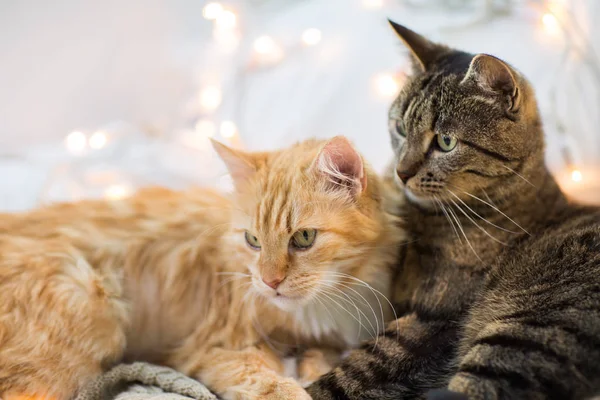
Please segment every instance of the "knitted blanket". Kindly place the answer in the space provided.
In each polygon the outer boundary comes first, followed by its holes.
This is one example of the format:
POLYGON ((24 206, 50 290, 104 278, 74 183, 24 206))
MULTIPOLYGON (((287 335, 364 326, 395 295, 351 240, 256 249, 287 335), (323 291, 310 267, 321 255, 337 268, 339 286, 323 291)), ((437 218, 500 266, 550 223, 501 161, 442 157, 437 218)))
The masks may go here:
POLYGON ((84 388, 74 400, 198 400, 217 400, 216 396, 209 391, 206 387, 197 381, 169 368, 139 362, 131 364, 122 364, 103 374, 84 388))

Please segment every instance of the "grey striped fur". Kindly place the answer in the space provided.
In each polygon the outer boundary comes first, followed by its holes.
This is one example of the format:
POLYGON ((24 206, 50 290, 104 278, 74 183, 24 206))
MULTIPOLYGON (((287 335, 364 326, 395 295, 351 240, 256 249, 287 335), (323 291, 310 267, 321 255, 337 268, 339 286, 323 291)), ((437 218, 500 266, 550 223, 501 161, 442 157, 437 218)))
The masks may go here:
MULTIPOLYGON (((402 26, 392 23, 393 28, 411 51, 415 71, 390 109, 391 137, 396 156, 396 171, 411 176, 405 187, 414 195, 398 207, 415 242, 399 251, 396 298, 398 318, 378 341, 366 343, 308 389, 314 399, 398 399, 425 398, 430 389, 447 389, 429 393, 430 399, 584 399, 600 393, 600 211, 596 208, 574 204, 565 197, 544 164, 544 138, 534 93, 524 76, 507 64, 491 56, 467 54, 433 43, 402 26), (446 154, 435 143, 440 133, 459 138, 457 147, 446 154), (406 139, 398 134, 398 126, 406 132, 406 139)), ((407 190, 396 178, 403 193, 407 190)))

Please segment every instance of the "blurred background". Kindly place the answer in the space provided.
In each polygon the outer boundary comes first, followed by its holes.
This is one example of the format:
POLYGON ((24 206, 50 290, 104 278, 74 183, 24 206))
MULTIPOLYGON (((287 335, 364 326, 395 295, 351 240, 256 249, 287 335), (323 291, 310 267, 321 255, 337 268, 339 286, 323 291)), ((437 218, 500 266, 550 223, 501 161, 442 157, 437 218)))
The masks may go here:
POLYGON ((567 193, 583 201, 600 203, 600 2, 596 0, 293 0, 107 0, 103 1, 59 0, 0 0, 0 211, 20 211, 50 202, 95 197, 117 199, 128 195, 138 187, 157 184, 181 189, 193 185, 229 185, 223 167, 209 146, 209 136, 251 151, 274 149, 308 137, 349 136, 374 167, 381 171, 391 158, 387 129, 387 108, 395 96, 408 69, 407 54, 387 24, 387 16, 435 40, 469 51, 491 53, 507 61, 526 74, 536 88, 547 134, 549 164, 567 193))

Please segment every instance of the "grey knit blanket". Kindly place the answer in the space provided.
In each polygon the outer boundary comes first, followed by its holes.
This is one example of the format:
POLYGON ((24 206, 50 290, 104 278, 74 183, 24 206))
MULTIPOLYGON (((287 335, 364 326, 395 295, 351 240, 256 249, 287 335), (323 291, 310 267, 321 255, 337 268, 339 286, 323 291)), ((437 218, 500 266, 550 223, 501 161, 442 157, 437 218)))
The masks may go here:
POLYGON ((139 362, 131 364, 120 364, 102 375, 85 387, 78 395, 75 400, 205 400, 217 400, 217 397, 199 382, 169 368, 139 362))

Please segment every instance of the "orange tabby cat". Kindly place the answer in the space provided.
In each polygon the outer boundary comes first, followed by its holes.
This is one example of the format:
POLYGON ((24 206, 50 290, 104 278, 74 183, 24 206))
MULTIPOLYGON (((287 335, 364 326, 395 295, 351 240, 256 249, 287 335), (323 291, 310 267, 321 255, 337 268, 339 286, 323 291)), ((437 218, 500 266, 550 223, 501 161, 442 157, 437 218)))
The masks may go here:
MULTIPOLYGON (((390 271, 401 236, 392 219, 385 211, 382 185, 347 140, 339 136, 327 142, 311 140, 281 151, 265 153, 242 153, 215 142, 215 147, 231 173, 236 190, 233 200, 209 190, 178 192, 162 189, 145 189, 129 199, 114 201, 89 201, 51 206, 24 214, 0 215, 0 395, 46 395, 68 400, 84 384, 113 363, 123 360, 147 360, 168 365, 202 381, 223 398, 297 399, 310 398, 299 383, 285 375, 280 351, 300 347, 348 348, 381 328, 388 308, 375 292, 388 293, 390 271)), ((300 365, 298 370, 308 382, 328 367, 323 353, 313 350, 308 360, 315 361, 316 369, 300 365)))

